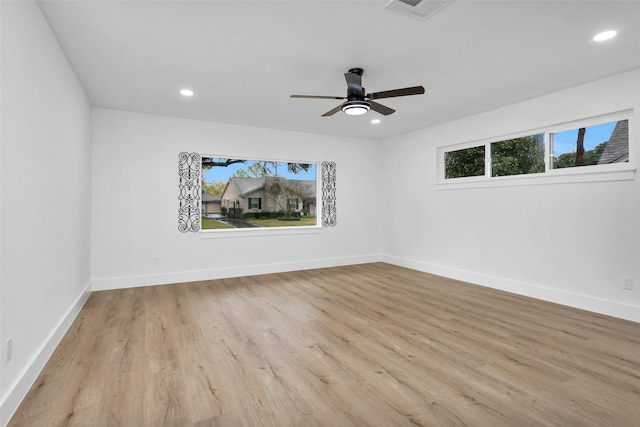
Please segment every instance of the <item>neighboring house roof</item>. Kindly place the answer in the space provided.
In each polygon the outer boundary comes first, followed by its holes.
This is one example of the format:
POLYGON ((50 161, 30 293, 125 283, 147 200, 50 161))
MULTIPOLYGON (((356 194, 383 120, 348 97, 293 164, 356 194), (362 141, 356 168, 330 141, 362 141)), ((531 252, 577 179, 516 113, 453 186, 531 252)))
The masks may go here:
POLYGON ((316 181, 304 180, 288 180, 287 182, 294 188, 298 190, 297 192, 302 196, 308 198, 315 198, 317 193, 316 181))
POLYGON ((627 160, 629 152, 628 125, 628 120, 621 120, 617 122, 609 140, 606 144, 603 152, 597 164, 605 164, 614 163, 627 160))
POLYGON ((231 177, 230 181, 234 182, 237 187, 241 196, 255 191, 259 189, 264 187, 265 183, 265 178, 251 178, 231 177))
POLYGON ((202 195, 202 201, 205 202, 220 202, 221 200, 221 196, 219 195, 213 195, 209 193, 205 192, 203 192, 202 195))
POLYGON ((275 182, 281 182, 286 183, 288 188, 306 198, 316 198, 316 181, 306 180, 289 180, 283 177, 266 177, 256 178, 230 177, 227 187, 232 182, 237 186, 240 196, 244 196, 266 187, 275 182))

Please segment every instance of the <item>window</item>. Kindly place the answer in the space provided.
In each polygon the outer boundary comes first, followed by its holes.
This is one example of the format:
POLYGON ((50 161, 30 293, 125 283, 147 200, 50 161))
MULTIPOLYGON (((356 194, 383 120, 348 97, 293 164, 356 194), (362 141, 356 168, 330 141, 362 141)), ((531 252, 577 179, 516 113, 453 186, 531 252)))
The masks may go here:
MULTIPOLYGON (((523 136, 516 135, 512 138, 475 143, 461 144, 452 149, 448 147, 439 147, 439 183, 448 181, 470 183, 496 180, 501 177, 532 175, 543 176, 567 176, 567 173, 558 174, 560 169, 574 169, 574 173, 605 172, 613 172, 609 177, 599 175, 604 180, 615 179, 615 172, 625 172, 622 174, 618 173, 618 178, 631 179, 629 163, 629 118, 624 118, 632 112, 628 111, 562 125, 551 126, 538 132, 527 134, 523 136), (583 166, 590 168, 577 169, 583 166)), ((583 180, 601 180, 593 177, 583 180)))
POLYGON ((519 175, 537 173, 541 173, 545 171, 544 155, 545 151, 544 142, 544 134, 533 135, 491 143, 491 177, 502 176, 519 175))
POLYGON ((445 173, 447 179, 477 176, 483 176, 485 173, 485 146, 478 146, 469 148, 447 152, 445 154, 445 173))
POLYGON ((262 199, 261 198, 257 198, 253 197, 255 198, 249 198, 248 201, 248 208, 251 209, 261 209, 261 203, 262 199))
POLYGON ((202 156, 202 201, 206 199, 219 202, 216 210, 215 204, 207 207, 207 213, 202 216, 201 230, 242 228, 309 227, 318 227, 317 168, 315 163, 305 162, 294 163, 257 159, 243 159, 208 156, 202 156))
POLYGON ((494 142, 463 149, 445 152, 444 156, 445 166, 445 179, 468 177, 486 176, 486 158, 485 154, 489 145, 490 155, 491 177, 540 173, 545 171, 544 156, 545 151, 544 140, 544 134, 537 134, 494 142))
POLYGON ((625 119, 591 126, 587 126, 559 132, 551 133, 550 138, 553 147, 552 168, 557 169, 627 162, 629 161, 628 120, 625 119))

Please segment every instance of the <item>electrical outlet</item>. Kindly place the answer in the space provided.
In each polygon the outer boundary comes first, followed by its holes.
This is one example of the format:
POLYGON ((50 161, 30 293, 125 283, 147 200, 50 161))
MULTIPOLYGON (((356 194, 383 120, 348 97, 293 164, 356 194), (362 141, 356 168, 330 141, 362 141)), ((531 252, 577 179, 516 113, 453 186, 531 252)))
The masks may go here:
POLYGON ((159 256, 155 255, 153 256, 152 257, 152 265, 159 265, 159 256))
POLYGON ((5 355, 4 362, 5 364, 9 363, 12 357, 12 350, 13 344, 12 337, 10 337, 6 340, 5 345, 5 355))
POLYGON ((622 288, 626 290, 632 290, 633 288, 633 284, 632 277, 628 276, 623 276, 622 279, 622 288))

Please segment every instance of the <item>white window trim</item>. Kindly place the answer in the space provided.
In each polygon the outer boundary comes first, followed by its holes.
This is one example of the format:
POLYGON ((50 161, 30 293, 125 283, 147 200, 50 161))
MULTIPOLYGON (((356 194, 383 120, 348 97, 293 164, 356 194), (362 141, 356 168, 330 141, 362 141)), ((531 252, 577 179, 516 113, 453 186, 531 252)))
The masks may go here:
POLYGON ((636 148, 632 141, 632 136, 636 134, 632 118, 633 108, 620 111, 591 117, 502 136, 466 142, 459 144, 437 147, 436 190, 443 190, 511 186, 596 182, 619 181, 634 180, 637 169, 637 157, 636 148), (549 169, 551 150, 549 139, 550 134, 624 119, 629 120, 629 162, 614 164, 585 166, 573 168, 549 169), (491 160, 490 147, 491 143, 533 135, 544 133, 545 147, 545 173, 516 175, 496 177, 491 176, 491 160), (485 175, 470 177, 445 179, 445 165, 444 158, 446 152, 475 147, 485 145, 485 175))
POLYGON ((292 235, 297 235, 318 234, 322 233, 323 229, 320 224, 315 226, 295 226, 249 228, 237 228, 215 229, 206 229, 200 230, 200 238, 205 239, 246 237, 267 236, 292 235))

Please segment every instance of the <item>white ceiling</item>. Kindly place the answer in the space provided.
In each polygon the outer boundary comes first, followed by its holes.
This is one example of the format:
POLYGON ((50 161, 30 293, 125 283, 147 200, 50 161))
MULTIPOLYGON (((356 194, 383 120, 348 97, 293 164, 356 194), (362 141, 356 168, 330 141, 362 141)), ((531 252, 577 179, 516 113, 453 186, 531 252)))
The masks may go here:
POLYGON ((640 1, 504 1, 456 0, 440 12, 422 21, 384 9, 388 0, 199 1, 44 1, 39 4, 94 106, 236 124, 381 139, 550 93, 558 90, 640 67, 640 1), (398 112, 386 117, 373 112, 355 118, 341 113, 328 118, 320 115, 341 103, 337 100, 291 99, 290 94, 345 96, 347 87, 342 73, 353 67, 364 67, 363 85, 369 93, 423 84, 426 95, 379 100, 398 112), (618 37, 602 44, 590 40, 595 33, 612 28, 618 30, 618 37), (184 86, 195 90, 195 97, 185 98, 177 93, 184 86), (381 118, 381 124, 371 125, 371 118, 381 118))

